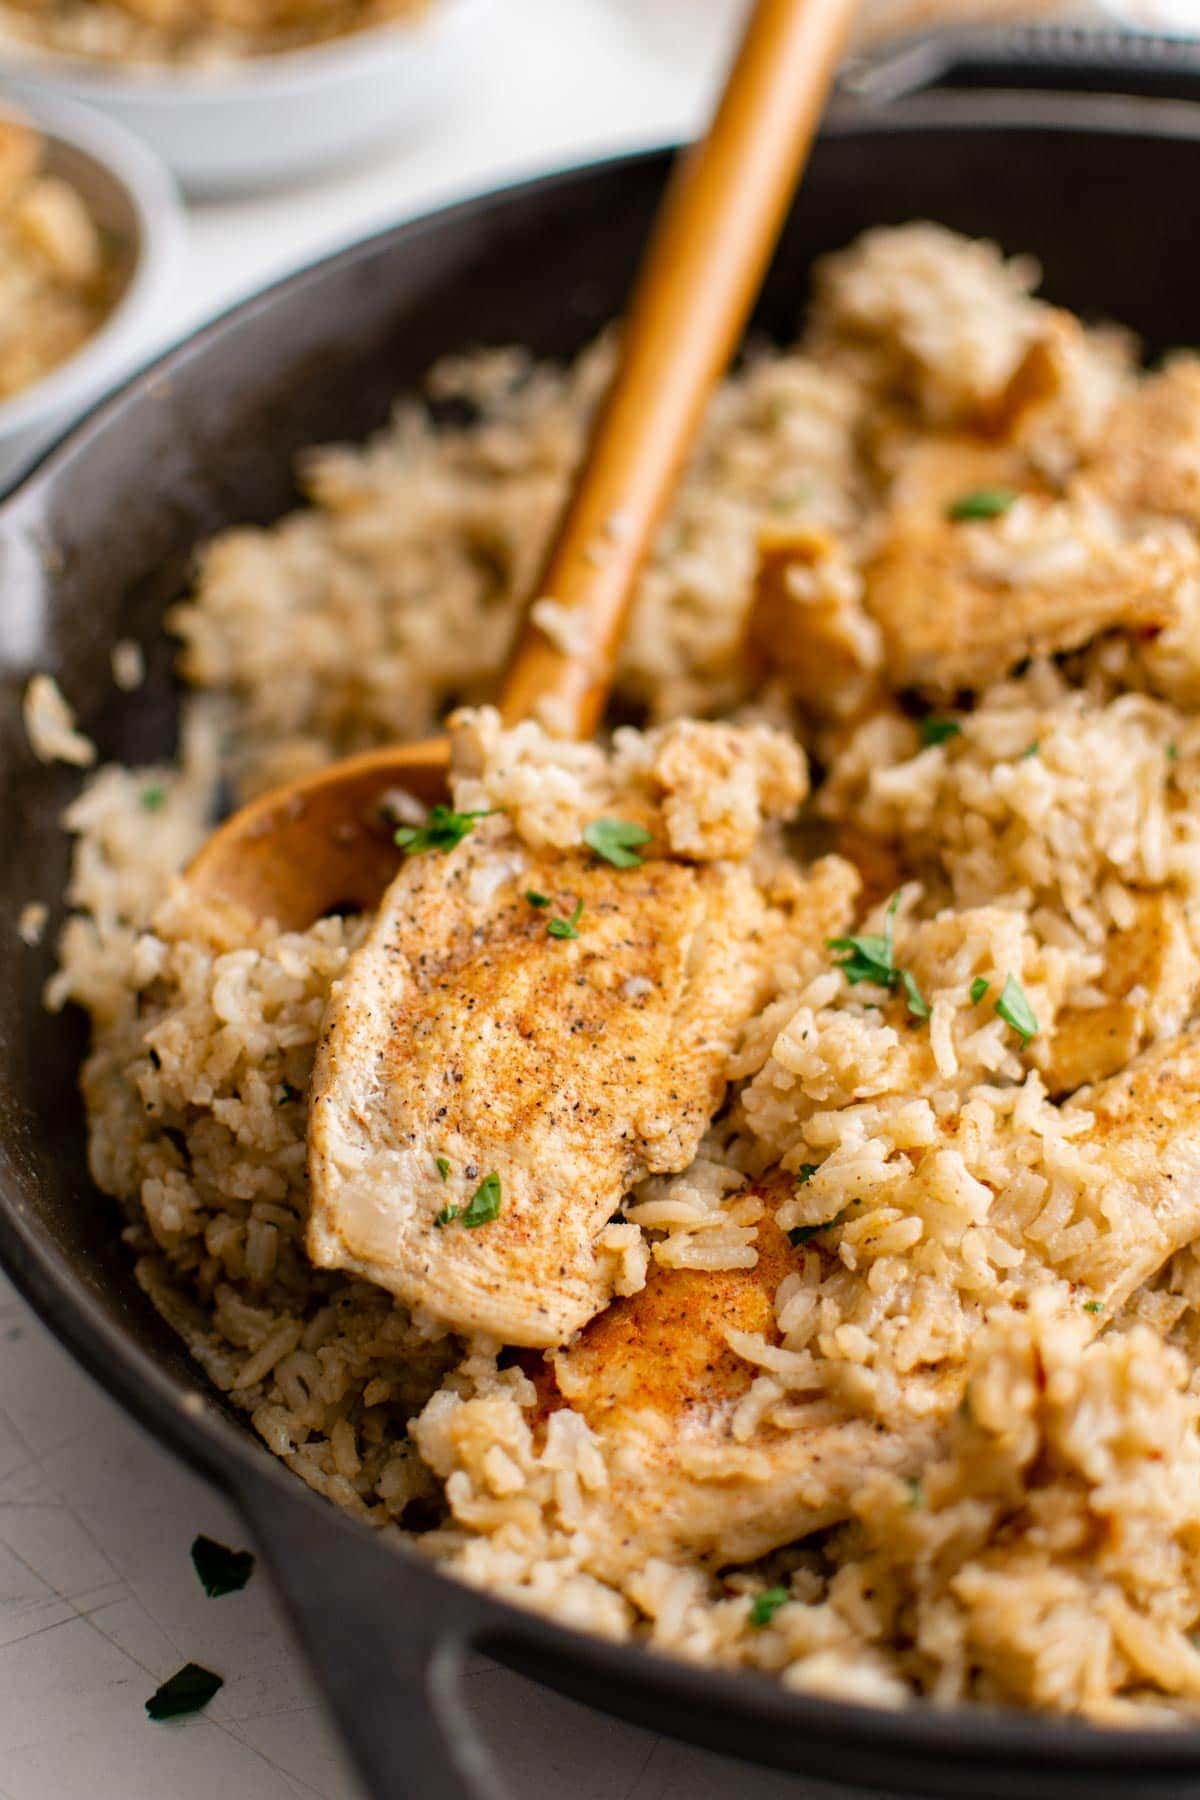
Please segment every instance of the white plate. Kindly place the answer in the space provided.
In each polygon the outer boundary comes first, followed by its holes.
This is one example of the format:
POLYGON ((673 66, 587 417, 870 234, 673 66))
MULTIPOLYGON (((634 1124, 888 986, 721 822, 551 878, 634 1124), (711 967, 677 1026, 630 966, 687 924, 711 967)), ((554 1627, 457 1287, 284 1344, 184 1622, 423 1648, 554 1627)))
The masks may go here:
POLYGON ((130 245, 129 271, 122 293, 100 329, 73 354, 40 379, 0 403, 0 490, 69 421, 128 371, 147 328, 158 313, 178 266, 182 237, 182 209, 171 177, 147 148, 118 125, 71 103, 38 96, 11 107, 6 92, 0 93, 0 112, 16 111, 32 122, 47 140, 49 171, 64 177, 80 192, 94 218, 130 245))
POLYGON ((0 48, 0 70, 7 85, 23 93, 52 90, 106 112, 150 143, 192 193, 230 192, 295 178, 363 151, 389 133, 401 133, 432 112, 452 92, 457 69, 468 53, 484 0, 432 0, 426 12, 413 21, 398 20, 317 47, 212 66, 118 65, 57 56, 5 38, 0 48))

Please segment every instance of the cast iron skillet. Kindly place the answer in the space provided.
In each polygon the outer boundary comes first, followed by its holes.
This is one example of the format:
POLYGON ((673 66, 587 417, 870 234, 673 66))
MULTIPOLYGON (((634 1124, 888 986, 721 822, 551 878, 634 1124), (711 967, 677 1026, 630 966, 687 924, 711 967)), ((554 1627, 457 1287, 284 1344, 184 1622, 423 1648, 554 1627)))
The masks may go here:
MULTIPOLYGON (((393 230, 282 283, 173 351, 82 425, 0 510, 0 885, 6 934, 0 961, 0 1255, 17 1282, 68 1347, 129 1410, 228 1493, 263 1547, 363 1772, 376 1794, 435 1800, 501 1800, 504 1788, 460 1703, 463 1650, 473 1645, 581 1700, 701 1744, 796 1772, 941 1795, 1079 1797, 1197 1795, 1200 1732, 1107 1732, 992 1711, 880 1713, 606 1644, 477 1594, 392 1548, 306 1491, 223 1404, 137 1290, 117 1240, 117 1210, 88 1183, 76 1082, 81 1023, 43 1015, 38 994, 52 955, 19 946, 12 925, 26 900, 42 898, 58 926, 68 848, 54 821, 76 778, 33 762, 19 726, 19 695, 31 670, 55 671, 105 757, 138 762, 170 751, 177 703, 160 615, 181 589, 194 543, 230 521, 268 521, 293 502, 292 453, 310 442, 363 436, 438 353, 473 342, 523 341, 552 356, 573 352, 617 309, 659 192, 667 156, 654 152, 534 181, 393 230), (113 693, 108 648, 131 635, 148 649, 149 683, 136 699, 113 693)), ((849 241, 863 226, 924 215, 1039 255, 1055 300, 1132 325, 1154 349, 1196 338, 1200 279, 1190 197, 1200 190, 1200 56, 1177 45, 1060 33, 957 39, 859 66, 850 73, 858 98, 834 109, 762 300, 758 327, 783 336, 792 329, 813 255, 849 241), (934 78, 941 92, 904 92, 934 78)))

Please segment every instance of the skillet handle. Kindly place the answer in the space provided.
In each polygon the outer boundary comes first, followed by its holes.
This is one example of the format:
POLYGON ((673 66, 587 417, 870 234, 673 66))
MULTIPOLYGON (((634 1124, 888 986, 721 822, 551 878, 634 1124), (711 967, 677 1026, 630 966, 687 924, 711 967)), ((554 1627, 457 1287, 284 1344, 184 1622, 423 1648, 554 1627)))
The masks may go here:
POLYGON ((300 1488, 292 1496, 270 1477, 241 1476, 233 1496, 262 1552, 369 1794, 377 1800, 512 1800, 465 1703, 464 1666, 487 1604, 464 1587, 460 1594, 418 1561, 396 1556, 393 1577, 381 1580, 381 1549, 370 1530, 331 1519, 329 1506, 300 1488))
POLYGON ((931 88, 1046 90, 1200 102, 1200 40, 1096 27, 1061 25, 953 29, 885 44, 848 60, 839 77, 838 91, 843 97, 874 102, 892 101, 931 88))

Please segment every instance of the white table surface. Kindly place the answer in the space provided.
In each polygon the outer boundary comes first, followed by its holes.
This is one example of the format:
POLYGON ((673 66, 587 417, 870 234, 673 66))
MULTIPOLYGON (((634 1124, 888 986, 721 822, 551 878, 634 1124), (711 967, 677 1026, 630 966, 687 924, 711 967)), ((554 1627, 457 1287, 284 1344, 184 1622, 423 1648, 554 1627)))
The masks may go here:
MULTIPOLYGON (((75 1366, 0 1277, 0 1800, 363 1800, 324 1709, 262 1573, 240 1594, 209 1601, 193 1575, 187 1550, 197 1531, 242 1546, 247 1535, 220 1499, 130 1422, 75 1366), (226 1684, 203 1715, 168 1725, 149 1724, 142 1703, 162 1679, 190 1659, 220 1672, 226 1684)), ((143 348, 168 340, 279 272, 375 227, 513 174, 682 133, 699 118, 735 8, 732 0, 497 0, 473 63, 462 70, 456 102, 427 134, 305 187, 199 207, 191 216, 190 252, 171 306, 143 348)), ((482 1665, 471 1699, 520 1800, 826 1800, 832 1789, 729 1763, 591 1713, 489 1665, 482 1665)))

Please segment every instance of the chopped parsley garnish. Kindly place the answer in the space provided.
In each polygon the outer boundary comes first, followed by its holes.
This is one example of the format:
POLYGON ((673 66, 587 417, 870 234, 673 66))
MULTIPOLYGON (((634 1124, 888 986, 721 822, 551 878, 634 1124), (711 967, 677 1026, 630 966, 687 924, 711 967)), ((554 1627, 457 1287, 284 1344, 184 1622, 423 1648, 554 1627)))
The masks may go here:
POLYGON ((193 1713, 203 1709, 224 1684, 223 1678, 197 1664, 189 1662, 161 1685, 145 1704, 145 1709, 151 1720, 157 1722, 193 1713))
POLYGON ((475 823, 496 809, 457 812, 441 803, 432 808, 424 824, 420 826, 400 826, 394 833, 394 843, 408 855, 418 854, 429 851, 448 851, 453 849, 473 830, 475 823))
POLYGON ((1040 745, 1038 740, 1032 740, 1021 753, 1020 760, 1027 760, 1038 756, 1040 751, 1040 745))
POLYGON ((900 977, 901 983, 903 987, 909 1012, 912 1017, 919 1020, 929 1018, 930 1008, 923 996, 915 979, 909 971, 902 971, 900 977))
POLYGON ((548 922, 547 933, 550 937, 560 940, 579 938, 578 925, 583 913, 583 901, 579 898, 569 918, 556 917, 548 922))
POLYGON ((282 1085, 282 1090, 277 1104, 284 1105, 301 1097, 300 1090, 285 1081, 282 1085))
POLYGON ((1023 1050, 1038 1030, 1038 1023, 1022 987, 1013 974, 1008 974, 1000 996, 995 1005, 996 1014, 1014 1029, 1020 1037, 1023 1050))
POLYGON ((979 976, 972 981, 969 992, 972 1003, 976 1004, 985 996, 991 984, 987 978, 979 976))
POLYGON ((468 1227, 478 1227, 497 1218, 501 1209, 501 1184, 499 1175, 493 1172, 484 1178, 461 1215, 463 1224, 468 1227))
POLYGON ((866 980, 889 989, 894 985, 897 973, 893 965, 893 940, 890 921, 883 935, 868 934, 827 940, 827 947, 843 954, 839 964, 852 987, 866 980))
POLYGON ((192 1542, 190 1554, 197 1576, 207 1595, 212 1598, 219 1597, 238 1591, 245 1587, 254 1569, 255 1557, 250 1551, 236 1551, 202 1534, 192 1542))
POLYGON ((924 1494, 922 1484, 918 1477, 906 1477, 905 1482, 908 1492, 908 1506, 912 1509, 920 1508, 924 1503, 924 1494))
POLYGON ((643 859, 637 852, 639 848, 650 842, 652 835, 645 827, 633 821, 611 818, 598 818, 589 823, 583 833, 583 841, 598 856, 618 868, 641 867, 643 859))
POLYGON ((533 890, 526 890, 523 897, 530 905, 536 908, 541 909, 550 905, 550 897, 533 890))
POLYGON ((448 1178, 451 1170, 451 1166, 449 1160, 443 1156, 438 1156, 435 1160, 435 1165, 441 1180, 445 1182, 448 1178))
POLYGON ((1171 762, 1177 761, 1179 756, 1179 750, 1177 744, 1173 742, 1169 742, 1165 748, 1165 752, 1167 759, 1171 762))
POLYGON ((162 785, 154 784, 143 789, 140 796, 140 802, 143 809, 152 812, 159 810, 165 805, 167 797, 166 789, 162 785))
POLYGON ((447 1204, 434 1218, 434 1225, 438 1228, 443 1228, 454 1222, 460 1215, 461 1210, 457 1205, 447 1204))
POLYGON ((929 715, 920 722, 920 733, 922 745, 928 747, 942 744, 956 736, 961 735, 962 727, 960 723, 951 718, 929 715))
POLYGON ((898 890, 887 907, 884 932, 827 940, 827 947, 842 954, 838 964, 852 987, 865 980, 889 989, 902 986, 910 1015, 917 1019, 927 1019, 930 1010, 911 972, 896 969, 894 958, 893 920, 901 898, 898 890))
POLYGON ((795 1247, 807 1244, 817 1235, 842 1223, 847 1216, 848 1208, 844 1208, 830 1219, 809 1225, 794 1227, 788 1231, 789 1242, 795 1247))
POLYGON ((1019 496, 1014 490, 1002 487, 985 487, 965 493, 952 503, 948 510, 948 517, 954 522, 988 520, 1003 516, 1011 509, 1019 496))
POLYGON ((769 1624, 777 1612, 790 1598, 788 1590, 781 1587, 766 1589, 755 1596, 749 1615, 749 1623, 756 1628, 763 1628, 769 1624))
POLYGON ((1098 1300, 1091 1300, 1084 1303, 1083 1310, 1089 1313, 1096 1314, 1103 1311, 1103 1303, 1098 1300))
POLYGON ((799 1167, 797 1185, 802 1186, 806 1185, 817 1172, 819 1165, 804 1163, 799 1167))

